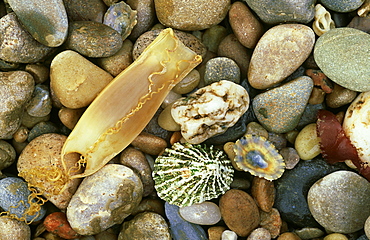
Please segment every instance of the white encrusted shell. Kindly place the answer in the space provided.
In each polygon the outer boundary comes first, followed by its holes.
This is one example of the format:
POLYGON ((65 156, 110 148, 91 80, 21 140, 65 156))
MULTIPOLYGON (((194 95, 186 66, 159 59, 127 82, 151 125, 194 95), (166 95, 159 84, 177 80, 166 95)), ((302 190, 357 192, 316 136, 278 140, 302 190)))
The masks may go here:
POLYGON ((230 127, 232 127, 247 110, 249 106, 249 95, 245 88, 244 88, 238 84, 226 80, 223 80, 204 87, 189 95, 188 97, 179 99, 172 105, 171 114, 176 123, 180 124, 182 135, 186 141, 192 144, 198 144, 215 135, 223 133, 230 127))
POLYGON ((315 33, 319 36, 327 32, 331 29, 335 28, 335 24, 333 20, 331 19, 331 15, 329 11, 326 10, 321 4, 317 4, 315 7, 315 15, 313 25, 313 29, 315 33))
POLYGON ((199 145, 193 145, 186 143, 183 145, 179 143, 175 143, 171 149, 167 148, 163 155, 157 157, 154 164, 153 177, 158 196, 169 203, 179 206, 189 206, 195 203, 200 203, 215 198, 224 193, 228 190, 233 179, 233 175, 234 171, 230 161, 223 151, 213 148, 213 146, 208 147, 199 145))

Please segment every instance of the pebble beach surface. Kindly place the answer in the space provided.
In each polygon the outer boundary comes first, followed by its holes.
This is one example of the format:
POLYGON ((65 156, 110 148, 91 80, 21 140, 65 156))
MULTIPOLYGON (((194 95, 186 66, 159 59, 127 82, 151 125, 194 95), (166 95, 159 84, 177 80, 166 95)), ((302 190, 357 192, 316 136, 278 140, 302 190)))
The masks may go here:
MULTIPOLYGON (((370 0, 277 1, 267 0, 126 0, 0 0, 0 240, 59 240, 68 239, 91 240, 271 240, 323 239, 328 240, 366 240, 370 238, 370 140, 370 0), (105 102, 100 104, 109 110, 110 96, 104 96, 105 89, 125 71, 130 71, 154 40, 166 28, 171 28, 183 45, 202 58, 202 62, 187 73, 170 91, 153 117, 143 114, 136 120, 149 122, 144 129, 130 128, 136 138, 118 154, 112 154, 104 167, 74 152, 62 156, 64 146, 74 128, 83 126, 89 136, 100 135, 88 120, 82 123, 78 120, 99 95, 105 102), (84 167, 98 168, 91 175, 82 177, 84 167)), ((133 96, 121 95, 119 103, 122 107, 145 98, 135 90, 141 88, 136 72, 129 81, 133 96)), ((120 115, 120 121, 101 139, 114 147, 117 143, 110 138, 127 119, 120 115)), ((163 73, 168 59, 160 63, 149 79, 154 83, 163 73)), ((99 141, 93 146, 85 146, 90 155, 101 150, 99 141)), ((162 93, 150 85, 151 96, 162 93)), ((108 122, 117 113, 112 112, 104 116, 108 122)), ((152 104, 151 97, 140 104, 152 104)), ((169 57, 172 50, 162 49, 169 57)), ((139 72, 145 72, 147 67, 143 65, 139 72)), ((183 63, 176 65, 179 70, 183 63)))

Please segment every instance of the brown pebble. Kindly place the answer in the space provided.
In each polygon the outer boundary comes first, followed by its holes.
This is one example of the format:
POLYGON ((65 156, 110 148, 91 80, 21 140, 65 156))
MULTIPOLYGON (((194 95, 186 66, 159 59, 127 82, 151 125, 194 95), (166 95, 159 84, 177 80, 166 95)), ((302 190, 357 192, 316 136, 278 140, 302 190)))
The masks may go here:
POLYGON ((163 139, 152 134, 144 132, 142 132, 132 141, 131 145, 139 149, 145 153, 152 155, 160 155, 164 150, 167 146, 167 142, 163 139))
POLYGON ((62 123, 69 129, 72 130, 75 126, 85 110, 84 108, 76 109, 65 108, 61 108, 58 113, 59 118, 62 123))
POLYGON ((325 96, 325 92, 320 88, 314 87, 311 93, 310 97, 308 101, 308 103, 313 105, 318 104, 320 104, 324 102, 325 96))
POLYGON ((35 81, 35 84, 39 84, 45 82, 49 77, 49 68, 39 63, 35 63, 37 64, 30 64, 26 65, 25 70, 26 71, 32 75, 35 81))
POLYGON ((176 131, 175 133, 174 131, 170 138, 170 144, 172 145, 177 142, 180 142, 183 137, 182 136, 180 131, 176 131))
POLYGON ((247 125, 246 135, 247 134, 249 134, 261 136, 267 139, 269 137, 269 133, 268 132, 263 126, 256 122, 249 122, 247 125))
POLYGON ((326 96, 326 102, 327 106, 333 108, 337 108, 345 105, 352 102, 355 97, 357 96, 357 92, 347 89, 337 84, 334 84, 334 88, 332 92, 326 96))
POLYGON ((17 142, 21 143, 26 141, 28 137, 29 131, 30 130, 26 127, 22 125, 18 128, 18 129, 13 135, 13 139, 17 142))
POLYGON ((213 226, 209 228, 208 229, 208 240, 220 240, 222 239, 222 235, 223 231, 225 231, 227 228, 223 226, 213 226))
POLYGON ((159 214, 164 217, 165 217, 164 205, 163 201, 162 201, 157 198, 153 199, 154 198, 144 198, 139 204, 132 212, 131 215, 137 215, 138 213, 145 212, 154 212, 159 214))
POLYGON ((271 235, 269 231, 266 229, 261 227, 252 231, 250 235, 248 236, 247 240, 269 240, 271 239, 271 235))
POLYGON ((137 23, 134 27, 129 37, 132 40, 136 40, 140 35, 149 30, 152 25, 156 22, 155 8, 153 0, 127 0, 126 2, 132 9, 137 11, 137 23))
POLYGON ((279 153, 281 154, 284 160, 286 169, 293 169, 295 166, 300 160, 300 158, 297 152, 294 148, 290 147, 286 147, 286 148, 281 149, 279 153))
POLYGON ((256 203, 262 211, 269 212, 271 211, 274 204, 275 196, 275 192, 274 183, 275 182, 264 179, 265 178, 254 177, 252 182, 251 193, 256 202, 256 203))
POLYGON ((286 233, 282 233, 277 239, 278 240, 301 240, 301 238, 296 234, 292 232, 284 232, 286 233))
POLYGON ((235 155, 234 147, 235 143, 233 142, 228 142, 224 144, 223 149, 228 156, 228 157, 232 164, 235 169, 239 171, 244 171, 240 167, 239 168, 235 162, 235 158, 236 154, 235 155))
POLYGON ((282 224, 282 219, 281 219, 279 211, 275 208, 272 208, 272 209, 269 213, 261 211, 260 214, 261 219, 260 224, 260 226, 266 229, 270 232, 272 238, 276 238, 280 233, 280 231, 282 224))
POLYGON ((238 236, 245 237, 249 235, 251 231, 258 227, 260 221, 260 217, 258 208, 253 198, 247 193, 241 190, 231 189, 224 194, 220 199, 219 204, 220 209, 223 220, 230 230, 234 231, 238 236))

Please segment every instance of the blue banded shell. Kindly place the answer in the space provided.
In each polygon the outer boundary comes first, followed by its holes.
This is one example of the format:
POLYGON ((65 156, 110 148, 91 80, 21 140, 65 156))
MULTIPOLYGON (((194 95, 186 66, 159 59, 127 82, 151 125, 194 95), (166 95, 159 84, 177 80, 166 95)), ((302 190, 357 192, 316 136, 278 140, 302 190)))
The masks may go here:
POLYGON ((171 149, 167 148, 163 155, 157 157, 154 164, 153 177, 158 196, 169 203, 179 206, 189 206, 195 203, 200 203, 215 198, 224 193, 228 190, 233 179, 233 175, 234 171, 231 162, 223 151, 210 147, 186 143, 183 145, 179 143, 175 143, 171 149))
POLYGON ((274 180, 280 178, 283 173, 285 169, 285 164, 282 156, 278 152, 273 144, 271 143, 265 138, 261 136, 251 135, 247 134, 240 139, 234 144, 235 158, 234 160, 237 167, 241 169, 250 173, 255 176, 262 177, 268 180, 274 180))

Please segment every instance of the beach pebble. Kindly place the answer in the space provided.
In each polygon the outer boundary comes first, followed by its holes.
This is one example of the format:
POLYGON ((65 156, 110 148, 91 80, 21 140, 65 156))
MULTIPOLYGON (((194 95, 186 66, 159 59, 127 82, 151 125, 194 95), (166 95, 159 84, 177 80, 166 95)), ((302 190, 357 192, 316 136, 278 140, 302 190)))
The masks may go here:
POLYGON ((18 63, 34 63, 42 60, 51 52, 52 48, 46 46, 36 41, 23 27, 14 13, 10 13, 0 19, 0 58, 4 61, 18 63))
POLYGON ((103 231, 116 224, 121 224, 126 217, 131 214, 134 208, 138 206, 142 198, 142 194, 143 190, 140 178, 129 168, 125 166, 117 164, 107 164, 97 172, 83 179, 79 187, 69 203, 66 214, 71 227, 78 233, 82 235, 92 235, 103 231))
POLYGON ((65 44, 66 48, 78 52, 83 55, 87 57, 99 58, 100 57, 109 57, 115 54, 121 49, 123 41, 121 36, 118 32, 104 24, 96 22, 90 21, 78 21, 70 23, 68 33, 68 37, 65 44))
POLYGON ((156 13, 159 21, 165 26, 181 30, 188 31, 201 30, 206 29, 221 22, 226 16, 228 12, 230 5, 230 0, 207 1, 205 0, 185 2, 180 0, 154 0, 156 13))
POLYGON ((217 53, 218 48, 220 43, 223 39, 223 38, 227 36, 228 32, 226 28, 220 25, 215 25, 205 30, 202 36, 202 43, 207 47, 208 51, 215 52, 213 53, 217 53))
POLYGON ((17 239, 21 240, 25 239, 26 240, 31 239, 31 231, 29 225, 23 222, 19 221, 18 220, 9 218, 5 216, 1 216, 0 219, 0 224, 1 240, 13 240, 17 239))
POLYGON ((34 90, 34 81, 32 77, 29 73, 22 71, 12 71, 8 72, 0 72, 0 82, 2 83, 0 86, 0 102, 2 103, 0 106, 0 139, 10 139, 17 130, 21 123, 22 115, 26 104, 31 97, 34 90))
POLYGON ((248 236, 247 240, 269 240, 271 239, 271 235, 269 231, 266 229, 262 227, 258 228, 257 228, 251 232, 252 233, 248 236))
MULTIPOLYGON (((355 16, 347 26, 348 27, 357 29, 363 31, 367 33, 370 33, 370 18, 366 17, 355 16)), ((370 12, 370 5, 368 2, 367 11, 368 12, 370 12)), ((365 9, 365 5, 364 3, 364 7, 365 9)), ((358 13, 360 10, 359 8, 358 13)), ((366 13, 365 14, 366 16, 366 13)))
POLYGON ((271 28, 261 37, 254 50, 250 63, 248 74, 248 80, 252 87, 259 89, 265 89, 274 86, 282 81, 300 67, 301 64, 307 59, 313 48, 315 40, 315 34, 310 27, 300 24, 282 24, 271 28))
POLYGON ((35 138, 41 135, 49 133, 59 133, 60 131, 58 127, 57 127, 55 123, 48 121, 41 121, 31 128, 28 134, 28 136, 27 141, 29 142, 33 140, 35 138))
POLYGON ((60 120, 68 129, 72 130, 75 126, 82 115, 85 109, 81 108, 79 109, 61 108, 58 113, 58 116, 60 120))
POLYGON ((224 230, 226 231, 223 231, 221 236, 221 240, 237 240, 238 236, 237 235, 234 231, 228 230, 224 230))
POLYGON ((346 235, 338 233, 333 233, 326 235, 324 238, 324 240, 348 240, 348 237, 347 239, 346 235))
POLYGON ((122 229, 118 237, 118 240, 138 240, 136 239, 145 240, 152 240, 156 239, 167 240, 171 240, 170 231, 165 219, 160 215, 156 213, 150 212, 145 212, 137 215, 130 221, 126 222, 122 225, 122 229))
POLYGON ((367 237, 369 238, 370 236, 370 215, 365 222, 364 226, 364 230, 367 237))
POLYGON ((215 203, 207 201, 203 202, 194 204, 190 206, 180 207, 179 212, 182 218, 183 218, 187 221, 195 224, 204 225, 213 225, 217 223, 221 220, 221 213, 219 208, 215 203))
POLYGON ((67 13, 68 17, 71 22, 76 21, 93 21, 101 23, 103 22, 103 16, 107 9, 107 6, 100 0, 63 0, 67 13))
POLYGON ((330 173, 335 171, 340 170, 339 166, 330 165, 320 158, 316 158, 312 160, 301 161, 291 170, 285 171, 282 177, 275 182, 276 194, 275 203, 274 207, 278 209, 282 219, 288 223, 300 227, 318 227, 320 226, 313 217, 308 207, 307 200, 307 194, 311 185, 321 178, 330 173))
POLYGON ((261 217, 260 223, 260 227, 264 228, 265 229, 270 233, 271 238, 276 238, 280 233, 282 225, 282 219, 281 219, 279 211, 275 208, 272 208, 270 212, 268 212, 260 211, 260 219, 261 217))
POLYGON ((32 95, 32 97, 27 104, 26 109, 29 115, 36 117, 43 117, 51 113, 52 105, 51 98, 48 86, 39 84, 35 86, 34 91, 32 95))
POLYGON ((58 54, 51 63, 50 70, 50 85, 55 95, 65 107, 74 109, 88 106, 95 98, 98 94, 113 78, 109 73, 98 67, 88 60, 76 52, 70 50, 66 50, 58 54))
POLYGON ((184 220, 180 215, 178 206, 170 204, 167 202, 165 202, 165 213, 167 218, 169 222, 171 234, 174 240, 190 239, 195 240, 204 240, 208 239, 206 234, 204 230, 200 225, 194 224, 184 220))
POLYGON ((284 133, 294 129, 297 125, 306 106, 313 87, 313 82, 311 78, 306 76, 302 76, 292 81, 273 89, 267 91, 256 96, 253 100, 252 104, 254 112, 261 125, 269 131, 277 133, 284 133))
POLYGON ((229 13, 229 21, 232 29, 239 42, 244 46, 248 48, 254 48, 262 35, 264 31, 263 26, 248 7, 247 5, 241 2, 237 1, 232 4, 229 13))
POLYGON ((337 84, 334 84, 334 88, 332 92, 326 95, 326 98, 325 98, 327 106, 331 108, 338 108, 347 104, 351 103, 357 95, 357 92, 351 90, 343 87, 337 84))
POLYGON ((161 105, 161 107, 165 109, 166 108, 170 105, 171 105, 177 100, 182 97, 182 95, 174 92, 174 91, 171 90, 167 95, 163 101, 161 105))
POLYGON ((269 212, 271 211, 274 204, 275 196, 275 192, 274 183, 275 182, 264 179, 265 178, 254 177, 252 183, 251 190, 251 194, 252 196, 255 200, 257 205, 262 211, 269 212))
POLYGON ((244 0, 248 5, 258 16, 264 22, 270 24, 275 24, 289 22, 309 23, 314 17, 315 12, 314 8, 315 0, 302 0, 298 2, 293 0, 289 0, 281 1, 277 2, 273 0, 244 0))
POLYGON ((348 171, 337 171, 322 178, 313 184, 309 190, 307 200, 309 208, 313 216, 319 224, 329 231, 340 233, 352 233, 363 228, 366 220, 370 214, 370 201, 368 197, 370 193, 370 183, 364 178, 356 173, 348 171))
MULTIPOLYGON (((50 179, 53 175, 48 176, 45 172, 55 172, 54 174, 64 171, 64 170, 61 160, 61 151, 64 143, 67 137, 63 135, 52 133, 42 135, 32 140, 24 149, 19 157, 17 164, 17 169, 28 182, 32 184, 37 184, 37 186, 48 200, 49 200, 60 209, 65 209, 67 206, 72 196, 76 190, 81 180, 79 179, 74 179, 65 184, 66 190, 61 193, 55 187, 56 182, 50 179), (32 177, 33 173, 35 176, 32 177)), ((79 154, 72 154, 65 157, 66 167, 71 168, 79 159, 79 154)), ((63 186, 59 186, 60 189, 63 186)))
POLYGON ((235 232, 238 236, 245 237, 249 235, 251 231, 258 227, 260 220, 260 216, 258 208, 253 198, 247 193, 241 190, 231 189, 224 194, 220 199, 219 206, 221 211, 221 215, 225 223, 229 229, 235 232))
POLYGON ((211 240, 221 240, 222 234, 226 229, 226 227, 222 226, 212 226, 208 228, 208 239, 211 240))
POLYGON ((3 140, 0 140, 0 171, 8 167, 12 164, 13 164, 16 159, 16 152, 13 146, 9 143, 3 140))
POLYGON ((285 232, 280 235, 279 236, 277 239, 280 240, 301 240, 301 238, 296 234, 292 232, 285 232))
POLYGON ((320 139, 317 135, 316 127, 316 123, 311 123, 313 124, 306 125, 299 133, 295 141, 295 148, 299 156, 302 160, 308 160, 312 159, 321 153, 320 144, 320 139))
POLYGON ((194 90, 198 85, 200 81, 200 76, 199 71, 198 71, 195 69, 193 69, 190 73, 185 76, 180 82, 176 84, 172 90, 174 92, 180 94, 185 94, 190 92, 194 90))
POLYGON ((285 168, 288 169, 293 169, 300 160, 300 158, 295 148, 290 147, 286 147, 282 149, 279 152, 282 156, 284 160, 285 164, 285 168))
POLYGON ((172 107, 171 114, 175 121, 176 122, 181 125, 181 134, 189 143, 196 144, 200 143, 217 134, 223 133, 230 127, 234 125, 247 110, 249 106, 249 96, 247 91, 241 86, 230 81, 222 80, 202 88, 191 94, 186 98, 182 98, 176 101, 172 107))
POLYGON ((44 225, 46 230, 53 233, 57 234, 60 237, 66 239, 75 239, 79 237, 79 233, 78 235, 71 227, 68 221, 64 212, 55 212, 48 215, 47 215, 43 222, 43 226, 44 225))
POLYGON ((223 80, 227 80, 238 84, 240 83, 240 70, 237 64, 232 59, 224 57, 218 57, 210 59, 206 64, 206 67, 204 77, 204 84, 207 85, 223 80))
POLYGON ((326 108, 325 103, 319 104, 314 104, 316 105, 310 104, 308 103, 305 108, 304 110, 297 126, 297 129, 301 129, 305 127, 307 125, 311 123, 315 123, 317 120, 317 114, 320 109, 324 109, 326 108))
POLYGON ((370 51, 365 50, 370 44, 370 35, 360 30, 344 27, 333 29, 319 37, 315 45, 314 52, 314 58, 317 64, 326 76, 339 85, 350 90, 362 92, 369 91, 370 87, 367 76, 370 76, 370 70, 368 67, 368 60, 370 57, 370 51))
POLYGON ((327 8, 333 11, 344 13, 345 12, 349 12, 353 11, 357 9, 363 4, 365 0, 353 0, 349 1, 345 0, 321 0, 321 3, 327 8))
POLYGON ((145 132, 141 132, 131 143, 131 145, 145 153, 152 155, 160 155, 164 150, 167 146, 167 142, 163 139, 152 134, 145 132))
POLYGON ((136 172, 139 176, 143 185, 143 197, 147 196, 154 191, 154 182, 152 178, 152 172, 148 162, 144 154, 140 151, 132 147, 128 147, 122 151, 119 157, 119 159, 120 163, 128 167, 129 167, 136 172))
POLYGON ((46 212, 46 208, 43 206, 37 211, 38 204, 36 207, 34 203, 30 206, 29 200, 28 200, 31 193, 26 182, 22 179, 17 177, 7 177, 0 180, 0 207, 5 211, 9 213, 19 219, 25 220, 28 222, 32 222, 41 220, 45 216, 46 212))
POLYGON ((314 239, 319 238, 325 235, 325 233, 319 228, 309 227, 305 227, 301 229, 299 229, 294 231, 295 234, 302 239, 314 239))
POLYGON ((158 118, 158 123, 160 127, 168 131, 180 131, 181 129, 180 125, 177 123, 176 123, 171 114, 172 106, 174 104, 171 104, 165 108, 160 114, 158 118))
MULTIPOLYGON (((157 20, 155 12, 154 0, 127 0, 126 2, 132 9, 137 11, 137 23, 134 27, 129 37, 132 40, 136 39, 142 34, 150 29, 154 24, 157 20)), ((119 1, 114 0, 117 2, 119 1)))
POLYGON ((164 217, 165 215, 164 209, 164 205, 163 201, 158 198, 144 198, 136 208, 132 211, 132 215, 134 216, 142 212, 152 212, 157 213, 164 217))
POLYGON ((32 0, 8 0, 7 2, 15 13, 22 24, 27 31, 39 42, 44 45, 51 47, 57 47, 61 45, 66 40, 69 25, 68 24, 67 14, 64 5, 63 0, 43 0, 36 2, 32 0), (36 17, 29 12, 31 12, 38 15, 36 17))
POLYGON ((35 83, 36 84, 40 84, 45 82, 49 77, 49 68, 44 65, 39 63, 34 63, 36 64, 28 64, 25 66, 25 70, 33 76, 35 83))

